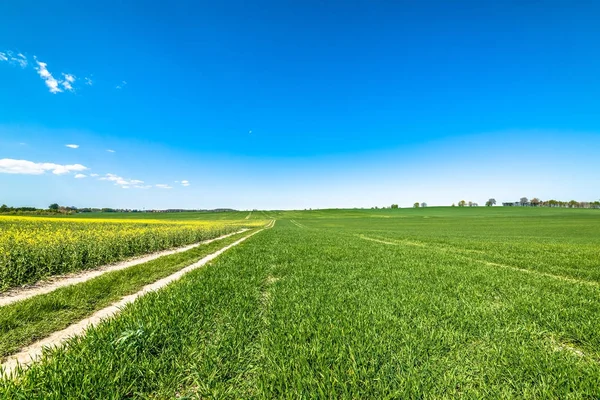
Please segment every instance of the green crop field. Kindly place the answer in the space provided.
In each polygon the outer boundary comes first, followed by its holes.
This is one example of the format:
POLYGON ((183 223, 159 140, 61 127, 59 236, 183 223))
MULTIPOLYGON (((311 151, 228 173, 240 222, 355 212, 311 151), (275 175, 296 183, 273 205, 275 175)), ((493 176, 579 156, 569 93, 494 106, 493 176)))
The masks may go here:
MULTIPOLYGON (((535 208, 445 208, 362 210, 254 211, 249 219, 277 219, 276 224, 229 250, 205 267, 192 272, 158 292, 141 297, 119 314, 58 349, 47 351, 42 360, 0 381, 0 399, 128 398, 346 398, 353 399, 376 398, 521 398, 600 399, 600 210, 535 208)), ((69 288, 71 300, 77 290, 91 290, 91 284, 69 288)), ((173 269, 185 256, 161 262, 173 269)), ((158 263, 138 269, 155 271, 158 263)), ((238 213, 233 219, 243 219, 250 213, 238 213)))

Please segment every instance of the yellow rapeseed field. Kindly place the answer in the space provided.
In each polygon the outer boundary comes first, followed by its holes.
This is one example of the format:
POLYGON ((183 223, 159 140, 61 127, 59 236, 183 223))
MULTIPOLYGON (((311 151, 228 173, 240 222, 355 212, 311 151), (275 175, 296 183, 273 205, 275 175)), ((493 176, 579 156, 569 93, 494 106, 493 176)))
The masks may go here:
POLYGON ((0 220, 0 291, 12 287, 34 282, 49 276, 87 269, 121 260, 125 258, 193 243, 212 238, 236 231, 244 227, 260 226, 264 221, 172 221, 117 219, 81 219, 2 216, 0 220))

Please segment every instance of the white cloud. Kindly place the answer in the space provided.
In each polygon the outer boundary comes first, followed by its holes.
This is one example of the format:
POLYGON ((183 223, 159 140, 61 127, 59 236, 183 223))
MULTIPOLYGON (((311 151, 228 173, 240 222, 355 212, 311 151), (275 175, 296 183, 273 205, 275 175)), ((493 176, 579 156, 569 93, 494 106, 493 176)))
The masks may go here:
POLYGON ((38 66, 36 69, 41 78, 45 81, 46 85, 49 89, 50 92, 54 94, 59 93, 63 91, 59 86, 59 81, 57 81, 47 69, 47 64, 36 59, 35 60, 38 66))
POLYGON ((80 174, 77 174, 73 177, 79 179, 86 178, 86 175, 84 174, 78 173, 80 174))
POLYGON ((115 153, 115 150, 109 149, 105 150, 110 153, 115 153))
POLYGON ((85 77, 84 80, 86 85, 92 86, 93 84, 92 78, 91 80, 89 77, 85 77))
POLYGON ((122 81, 121 83, 116 86, 116 89, 121 89, 127 85, 127 82, 126 81, 122 81))
POLYGON ((64 80, 60 82, 63 87, 67 90, 71 91, 75 91, 74 90, 71 84, 75 82, 76 78, 75 76, 71 74, 67 74, 63 73, 62 75, 64 76, 64 80))
MULTIPOLYGON (((48 64, 37 59, 34 55, 33 60, 35 61, 34 68, 42 79, 43 79, 50 92, 54 94, 64 92, 64 91, 75 92, 75 83, 78 79, 75 75, 67 73, 60 73, 62 78, 56 79, 48 69, 48 64)), ((0 62, 5 61, 12 65, 18 65, 24 69, 29 65, 29 59, 22 53, 15 53, 11 51, 0 52, 0 62)), ((92 79, 87 77, 84 80, 86 85, 92 85, 92 79)))
POLYGON ((65 146, 69 148, 75 149, 79 148, 79 145, 75 144, 66 144, 65 146))
POLYGON ((130 179, 126 179, 117 175, 109 173, 106 174, 106 175, 98 179, 108 181, 115 182, 115 185, 121 186, 123 188, 129 188, 130 186, 137 187, 135 188, 142 186, 140 185, 144 183, 144 181, 140 180, 130 179))
POLYGON ((92 177, 97 177, 100 175, 96 173, 93 173, 89 175, 92 177))
POLYGON ((166 184, 157 184, 155 185, 157 188, 166 189, 172 189, 172 187, 166 184))
POLYGON ((52 163, 38 163, 26 160, 4 159, 0 159, 0 173, 15 174, 40 175, 50 170, 54 174, 58 175, 67 174, 72 172, 88 170, 88 168, 80 164, 63 165, 52 163))
POLYGON ((25 68, 28 64, 28 62, 26 56, 19 52, 16 56, 12 51, 7 51, 5 52, 0 52, 0 61, 6 61, 13 65, 17 64, 22 67, 20 68, 25 68))
POLYGON ((20 68, 25 68, 28 64, 28 62, 26 56, 21 53, 18 53, 16 57, 11 58, 11 60, 17 63, 22 67, 20 68))
POLYGON ((181 183, 181 185, 186 187, 189 186, 190 186, 190 185, 189 181, 185 180, 182 180, 181 183))

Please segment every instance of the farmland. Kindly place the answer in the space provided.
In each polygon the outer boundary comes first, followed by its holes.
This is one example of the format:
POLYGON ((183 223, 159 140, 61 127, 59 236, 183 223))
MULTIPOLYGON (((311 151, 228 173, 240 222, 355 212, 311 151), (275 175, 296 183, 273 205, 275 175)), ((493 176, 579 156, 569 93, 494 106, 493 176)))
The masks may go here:
POLYGON ((96 219, 14 217, 0 217, 0 291, 15 286, 37 282, 41 279, 61 274, 83 270, 122 260, 126 258, 193 243, 233 232, 244 226, 251 226, 252 222, 226 221, 180 221, 96 219))
MULTIPOLYGON (((277 223, 220 256, 208 266, 188 273, 182 279, 125 307, 118 316, 88 330, 86 335, 69 341, 68 346, 46 352, 41 361, 0 382, 0 397, 5 398, 287 398, 594 398, 600 397, 600 214, 597 210, 541 209, 506 209, 497 207, 474 209, 444 208, 385 210, 256 211, 246 223, 277 219, 277 223)), ((140 268, 157 275, 162 268, 173 270, 187 259, 186 252, 172 259, 140 268)), ((133 271, 114 280, 106 278, 101 287, 124 284, 147 275, 133 271)), ((73 286, 69 291, 95 292, 93 286, 73 286)), ((61 299, 76 298, 75 294, 59 293, 61 299)), ((26 313, 28 308, 18 303, 12 306, 26 313)), ((86 313, 72 311, 71 321, 86 313)))

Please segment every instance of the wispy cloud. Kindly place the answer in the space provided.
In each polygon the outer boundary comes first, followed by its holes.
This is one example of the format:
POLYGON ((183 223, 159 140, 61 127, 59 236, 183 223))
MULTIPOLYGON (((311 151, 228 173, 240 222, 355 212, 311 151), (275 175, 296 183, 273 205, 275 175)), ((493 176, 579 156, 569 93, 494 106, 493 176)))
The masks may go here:
POLYGON ((59 86, 59 81, 54 78, 47 68, 47 64, 36 59, 35 60, 38 66, 36 69, 41 78, 45 81, 46 85, 51 93, 55 94, 63 91, 59 86))
POLYGON ((85 178, 88 177, 84 174, 79 173, 75 175, 74 178, 79 179, 85 178))
POLYGON ((127 82, 126 81, 122 81, 121 83, 116 86, 116 89, 120 89, 124 88, 127 84, 127 82))
POLYGON ((140 187, 145 181, 132 179, 127 179, 117 175, 109 173, 104 176, 99 178, 101 180, 114 182, 116 186, 120 186, 123 188, 129 188, 130 186, 142 188, 140 187))
POLYGON ((172 186, 165 184, 156 184, 155 187, 163 189, 172 189, 172 186))
POLYGON ((84 80, 86 85, 92 86, 93 84, 93 82, 91 78, 87 77, 85 77, 84 80))
POLYGON ((28 64, 28 61, 26 56, 21 53, 16 54, 16 55, 11 51, 7 51, 3 52, 0 52, 0 61, 4 61, 14 65, 15 64, 19 65, 21 68, 25 68, 28 64))
POLYGON ((26 56, 21 53, 20 52, 17 56, 17 58, 14 58, 14 61, 18 63, 22 68, 25 68, 28 64, 28 62, 26 56))
POLYGON ((181 183, 181 185, 185 187, 190 186, 190 184, 188 180, 182 180, 181 183))
POLYGON ((97 177, 100 175, 96 173, 93 173, 89 175, 92 177, 97 177))
MULTIPOLYGON (((47 63, 38 60, 36 56, 33 56, 33 68, 43 80, 51 93, 55 94, 63 92, 75 92, 77 78, 74 74, 66 73, 59 73, 56 78, 49 70, 47 63)), ((24 69, 29 66, 29 59, 22 53, 18 53, 11 51, 2 51, 0 54, 0 62, 6 62, 12 65, 18 65, 24 69)), ((83 79, 86 85, 92 85, 92 79, 87 77, 83 79)))
POLYGON ((115 153, 115 150, 109 149, 105 150, 110 153, 115 153))
POLYGON ((89 169, 81 164, 76 164, 64 165, 52 163, 39 163, 26 160, 6 159, 0 159, 0 173, 15 174, 37 175, 41 175, 49 171, 57 175, 67 174, 73 172, 83 171, 89 169))
POLYGON ((79 148, 79 145, 75 144, 66 144, 65 146, 69 148, 75 149, 79 148))

